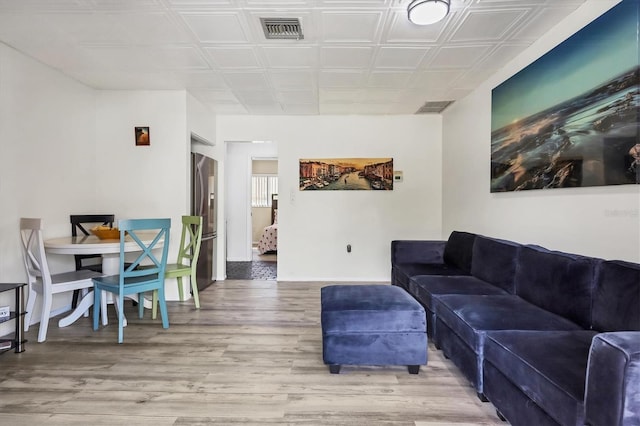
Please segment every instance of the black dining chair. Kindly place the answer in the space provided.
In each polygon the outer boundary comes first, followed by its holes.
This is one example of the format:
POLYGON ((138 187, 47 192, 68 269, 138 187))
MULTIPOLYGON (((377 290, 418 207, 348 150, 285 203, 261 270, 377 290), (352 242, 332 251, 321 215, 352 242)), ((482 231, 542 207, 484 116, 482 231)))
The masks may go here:
MULTIPOLYGON (((92 225, 107 225, 112 227, 115 220, 115 214, 87 214, 83 215, 70 215, 71 229, 72 236, 77 236, 82 235, 89 236, 92 225)), ((84 254, 82 255, 75 255, 75 265, 76 271, 81 270, 90 270, 98 272, 102 272, 101 254, 84 254)), ((72 306, 74 309, 78 304, 79 292, 76 290, 73 295, 72 306)))
MULTIPOLYGON (((115 214, 89 214, 87 215, 70 215, 71 228, 72 236, 84 235, 87 236, 91 234, 88 229, 92 229, 90 225, 107 225, 112 227, 115 220, 115 214)), ((89 254, 85 255, 75 255, 75 260, 76 270, 86 269, 95 271, 102 272, 102 267, 101 260, 97 263, 95 260, 91 261, 90 259, 100 259, 102 255, 98 254, 89 254)))

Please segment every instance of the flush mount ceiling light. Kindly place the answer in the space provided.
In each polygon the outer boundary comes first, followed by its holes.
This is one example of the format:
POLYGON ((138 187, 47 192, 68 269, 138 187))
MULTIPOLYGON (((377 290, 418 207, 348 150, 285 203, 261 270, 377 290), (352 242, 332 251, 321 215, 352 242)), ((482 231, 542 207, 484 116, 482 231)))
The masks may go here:
POLYGON ((427 25, 435 23, 445 18, 449 11, 450 7, 450 0, 413 0, 408 7, 408 19, 415 24, 420 25, 427 25))

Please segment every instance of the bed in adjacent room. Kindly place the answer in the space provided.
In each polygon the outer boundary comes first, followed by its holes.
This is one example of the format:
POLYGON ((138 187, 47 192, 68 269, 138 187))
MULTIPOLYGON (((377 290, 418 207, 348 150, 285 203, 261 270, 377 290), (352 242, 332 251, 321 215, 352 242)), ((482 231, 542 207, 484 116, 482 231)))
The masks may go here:
POLYGON ((277 222, 278 212, 278 201, 277 194, 272 194, 271 219, 272 224, 264 228, 262 235, 258 243, 258 250, 260 254, 271 253, 277 252, 277 232, 278 226, 277 222))

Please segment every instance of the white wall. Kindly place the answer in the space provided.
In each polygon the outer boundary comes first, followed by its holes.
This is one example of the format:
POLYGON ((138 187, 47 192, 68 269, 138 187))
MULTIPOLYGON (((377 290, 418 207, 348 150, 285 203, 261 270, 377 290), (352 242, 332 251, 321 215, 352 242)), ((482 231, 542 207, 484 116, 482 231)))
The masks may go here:
POLYGON ((539 190, 505 193, 490 193, 490 138, 491 90, 613 6, 618 1, 608 0, 591 0, 586 3, 463 100, 458 101, 443 113, 443 238, 453 230, 465 230, 527 243, 534 243, 553 249, 606 258, 616 258, 636 262, 640 261, 640 186, 634 185, 539 190))
POLYGON ((441 238, 441 210, 441 117, 437 115, 415 116, 299 116, 271 117, 218 116, 217 141, 250 140, 270 140, 278 143, 279 177, 279 216, 278 279, 283 281, 306 280, 388 281, 390 277, 390 242, 394 239, 424 239, 441 238), (304 158, 333 158, 339 157, 394 157, 394 169, 404 171, 404 182, 396 184, 393 191, 299 191, 299 159, 304 158), (352 253, 346 252, 346 244, 352 244, 352 253))
MULTIPOLYGON (((90 213, 94 211, 95 196, 95 153, 94 149, 95 131, 94 91, 0 43, 0 199, 3 203, 0 218, 0 282, 27 282, 19 240, 19 217, 39 217, 44 219, 44 238, 70 235, 69 215, 73 213, 90 213)), ((49 255, 49 263, 53 273, 73 269, 73 259, 69 256, 49 255)), ((54 299, 54 310, 70 303, 69 295, 57 295, 54 299)), ((0 304, 12 304, 13 294, 0 294, 0 304)), ((8 332, 6 327, 0 327, 0 336, 8 332)), ((39 309, 34 314, 34 320, 39 320, 39 309)))
MULTIPOLYGON (((186 110, 186 93, 182 91, 96 91, 96 131, 95 148, 97 156, 95 170, 97 200, 95 206, 98 211, 115 213, 116 219, 150 217, 166 217, 172 219, 171 240, 169 250, 169 261, 174 261, 179 248, 182 215, 189 214, 189 175, 190 141, 187 135, 186 110), (135 146, 134 131, 135 126, 149 126, 150 146, 135 146)), ((170 300, 177 300, 177 282, 173 279, 166 282, 166 297, 170 300)))

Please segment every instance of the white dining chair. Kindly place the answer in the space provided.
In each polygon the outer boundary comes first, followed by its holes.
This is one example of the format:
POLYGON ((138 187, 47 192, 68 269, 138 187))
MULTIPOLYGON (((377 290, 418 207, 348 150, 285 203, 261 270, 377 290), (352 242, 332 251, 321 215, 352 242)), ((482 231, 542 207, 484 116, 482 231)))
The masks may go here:
POLYGON ((89 270, 73 271, 51 275, 47 261, 42 236, 42 219, 36 218, 20 218, 20 231, 24 263, 27 275, 28 293, 25 321, 25 332, 29 330, 36 301, 39 296, 42 300, 41 319, 38 334, 38 342, 45 342, 51 311, 53 295, 76 290, 84 290, 85 293, 93 287, 92 278, 99 277, 103 274, 89 270))

